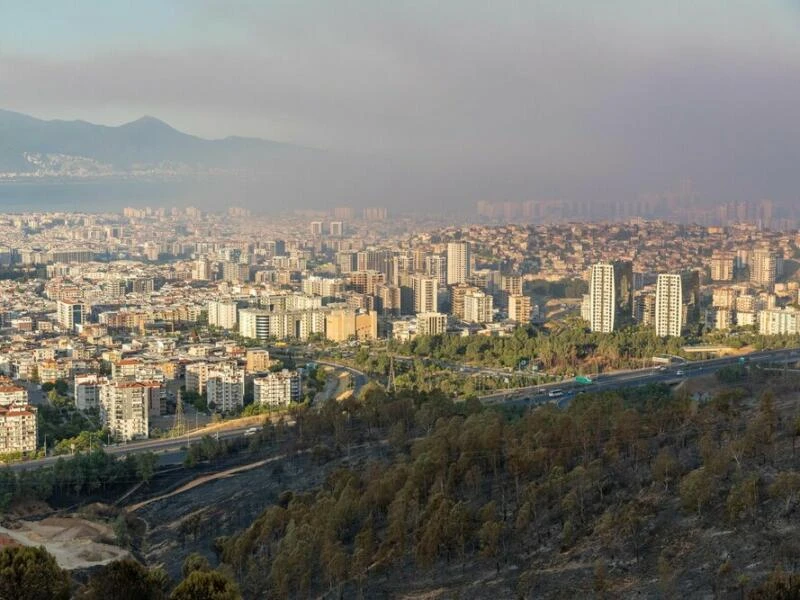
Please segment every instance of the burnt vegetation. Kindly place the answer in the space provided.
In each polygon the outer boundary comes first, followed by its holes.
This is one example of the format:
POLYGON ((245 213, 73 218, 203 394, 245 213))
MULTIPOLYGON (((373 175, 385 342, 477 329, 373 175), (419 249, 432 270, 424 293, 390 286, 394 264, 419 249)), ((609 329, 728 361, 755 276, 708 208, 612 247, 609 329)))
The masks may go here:
POLYGON ((564 411, 548 405, 522 414, 484 409, 476 402, 457 404, 438 394, 388 396, 372 387, 360 402, 331 403, 320 412, 297 414, 297 438, 325 458, 320 448, 335 447, 341 455, 350 445, 383 438, 390 451, 375 460, 335 470, 318 490, 286 492, 243 532, 215 540, 218 559, 238 578, 244 597, 391 597, 397 594, 436 589, 467 597, 485 597, 489 585, 494 596, 515 598, 679 594, 754 595, 767 583, 794 581, 777 572, 797 569, 796 507, 800 494, 800 473, 797 447, 800 425, 791 397, 797 384, 784 376, 740 377, 739 387, 725 387, 704 401, 661 388, 580 396, 564 411))

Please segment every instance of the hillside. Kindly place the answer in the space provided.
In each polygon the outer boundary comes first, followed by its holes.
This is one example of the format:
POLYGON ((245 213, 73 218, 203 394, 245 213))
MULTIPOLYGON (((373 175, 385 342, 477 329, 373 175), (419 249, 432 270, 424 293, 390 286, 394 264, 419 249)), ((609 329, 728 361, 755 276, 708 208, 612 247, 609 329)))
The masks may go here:
POLYGON ((157 167, 161 170, 238 169, 253 167, 273 159, 313 157, 316 151, 289 144, 253 138, 230 137, 218 140, 207 140, 178 131, 162 121, 148 116, 117 127, 98 125, 82 121, 42 120, 18 113, 0 110, 0 173, 32 175, 74 177, 117 175, 124 173, 144 173, 157 167))

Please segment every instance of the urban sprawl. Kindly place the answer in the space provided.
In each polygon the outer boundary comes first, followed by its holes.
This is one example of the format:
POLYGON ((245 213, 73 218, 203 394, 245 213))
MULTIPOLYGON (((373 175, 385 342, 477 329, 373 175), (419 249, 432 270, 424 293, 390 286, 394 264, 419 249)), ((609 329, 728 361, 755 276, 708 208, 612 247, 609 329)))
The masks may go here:
POLYGON ((121 442, 150 437, 155 427, 166 428, 181 403, 181 395, 202 396, 211 411, 225 415, 238 414, 246 403, 278 408, 304 399, 304 368, 284 368, 267 347, 289 343, 357 345, 383 339, 407 341, 423 335, 506 336, 521 326, 545 326, 564 319, 582 319, 592 332, 608 333, 633 325, 651 328, 658 337, 679 337, 691 331, 748 331, 767 336, 799 334, 798 283, 794 276, 800 236, 745 223, 705 226, 633 219, 620 223, 575 223, 446 227, 390 216, 384 208, 355 209, 344 207, 325 213, 303 212, 280 218, 258 217, 239 207, 215 214, 193 209, 127 208, 122 215, 57 213, 0 216, 0 246, 2 351, 0 358, 0 455, 30 455, 40 448, 36 406, 46 401, 42 390, 64 381, 76 409, 97 415, 109 441, 121 442), (539 291, 542 282, 563 284, 575 292, 556 298, 539 291))

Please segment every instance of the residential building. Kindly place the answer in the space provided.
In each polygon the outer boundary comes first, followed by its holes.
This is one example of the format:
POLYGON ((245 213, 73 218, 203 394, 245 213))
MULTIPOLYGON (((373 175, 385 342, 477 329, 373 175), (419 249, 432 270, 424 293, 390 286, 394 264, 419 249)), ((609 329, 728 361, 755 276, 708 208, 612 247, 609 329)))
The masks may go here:
POLYGON ((758 313, 759 334, 763 335, 797 335, 800 331, 800 311, 792 307, 788 307, 781 309, 773 309, 763 310, 758 313))
POLYGON ((412 289, 414 294, 414 300, 413 305, 415 313, 428 313, 437 311, 437 300, 438 282, 435 278, 431 278, 420 275, 411 276, 412 289))
POLYGON ((592 266, 590 282, 590 294, 589 318, 590 327, 593 332, 609 333, 615 329, 616 309, 616 290, 614 272, 614 265, 610 263, 599 263, 592 266))
POLYGON ((711 266, 710 270, 711 280, 717 282, 733 281, 734 277, 734 256, 730 253, 714 253, 711 258, 711 266))
POLYGON ((730 287, 721 287, 717 288, 714 288, 712 292, 712 306, 715 308, 731 310, 735 308, 738 294, 737 289, 730 287))
POLYGON ((74 379, 75 404, 78 409, 84 411, 98 409, 100 400, 100 388, 108 383, 108 379, 96 374, 76 375, 74 379))
POLYGON ((447 327, 447 314, 436 312, 424 312, 417 314, 417 334, 431 336, 445 334, 447 327))
POLYGON ((330 311, 325 318, 325 335, 326 339, 337 342, 346 341, 350 339, 370 340, 377 338, 377 313, 373 311, 366 311, 348 308, 339 308, 330 311))
POLYGON ((683 324, 683 308, 682 279, 680 274, 658 274, 655 299, 655 323, 656 335, 663 337, 669 336, 680 337, 683 324))
POLYGON ((227 413, 232 412, 242 407, 244 398, 245 375, 244 371, 236 367, 227 366, 227 367, 209 370, 206 382, 206 393, 208 406, 217 412, 227 413))
POLYGON ((26 388, 12 383, 8 378, 3 378, 0 382, 0 406, 7 407, 9 406, 28 405, 28 392, 26 388))
POLYGON ((521 295, 510 295, 508 298, 508 316, 509 320, 519 323, 525 324, 531 322, 532 312, 532 303, 530 297, 521 295))
POLYGON ((774 288, 777 272, 777 259, 775 253, 768 249, 764 248, 760 248, 753 251, 751 258, 750 271, 750 280, 753 284, 764 287, 770 290, 774 288))
POLYGON ((297 371, 290 371, 285 369, 276 373, 270 373, 264 377, 254 379, 254 403, 273 407, 286 406, 293 402, 299 401, 302 394, 301 374, 297 371))
POLYGON ((522 277, 519 275, 503 275, 501 279, 501 286, 503 291, 509 296, 522 296, 523 290, 522 277))
POLYGON ((425 274, 430 277, 436 278, 440 287, 443 287, 447 285, 447 260, 446 256, 440 255, 429 255, 424 257, 423 262, 423 270, 425 274))
POLYGON ((14 404, 10 405, 0 405, 0 455, 20 452, 25 453, 34 452, 37 448, 37 438, 38 432, 37 425, 36 408, 26 404, 14 404))
POLYGON ((226 329, 235 329, 237 322, 238 308, 236 303, 232 301, 210 300, 207 305, 208 315, 208 322, 210 326, 226 329))
POLYGON ((57 320, 59 324, 64 330, 72 332, 76 329, 76 326, 83 324, 84 320, 85 306, 81 303, 77 303, 60 300, 57 303, 57 320))
POLYGON ((246 353, 246 371, 249 373, 263 372, 268 371, 272 364, 268 350, 262 349, 248 349, 246 353))
POLYGON ((147 438, 149 434, 149 409, 151 402, 151 396, 161 397, 161 384, 121 380, 115 380, 101 386, 99 395, 100 413, 104 426, 109 430, 115 439, 126 441, 142 438, 147 438))
POLYGON ((464 297, 464 321, 475 323, 489 323, 493 321, 493 301, 492 296, 480 291, 470 291, 464 297))
POLYGON ((465 241, 454 241, 447 244, 447 285, 454 285, 466 283, 471 274, 471 255, 469 242, 465 241))

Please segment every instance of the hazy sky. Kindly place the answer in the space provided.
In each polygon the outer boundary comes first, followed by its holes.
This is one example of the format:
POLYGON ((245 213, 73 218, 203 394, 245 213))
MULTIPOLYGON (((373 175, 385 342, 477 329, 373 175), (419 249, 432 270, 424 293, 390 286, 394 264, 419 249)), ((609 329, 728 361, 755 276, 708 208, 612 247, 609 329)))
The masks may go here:
POLYGON ((800 133, 800 0, 521 0, 427 0, 227 1, 205 0, 0 0, 0 107, 48 118, 78 118, 115 125, 150 113, 185 131, 208 137, 251 135, 332 149, 386 155, 426 171, 430 183, 445 195, 516 200, 540 197, 634 196, 689 176, 709 199, 731 196, 796 199, 800 133))

